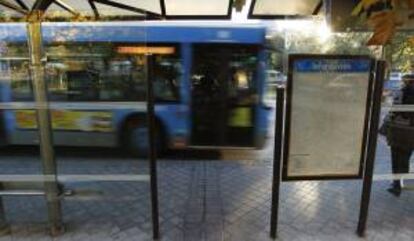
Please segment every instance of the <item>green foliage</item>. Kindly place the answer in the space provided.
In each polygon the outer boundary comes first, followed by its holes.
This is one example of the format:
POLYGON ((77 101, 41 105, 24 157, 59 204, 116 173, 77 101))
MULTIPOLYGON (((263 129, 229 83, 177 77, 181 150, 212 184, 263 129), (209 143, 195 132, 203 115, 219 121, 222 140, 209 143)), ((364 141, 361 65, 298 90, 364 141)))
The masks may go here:
POLYGON ((389 63, 393 70, 404 72, 412 72, 414 69, 414 47, 407 39, 412 36, 412 32, 398 32, 394 37, 390 44, 385 47, 385 58, 389 63))

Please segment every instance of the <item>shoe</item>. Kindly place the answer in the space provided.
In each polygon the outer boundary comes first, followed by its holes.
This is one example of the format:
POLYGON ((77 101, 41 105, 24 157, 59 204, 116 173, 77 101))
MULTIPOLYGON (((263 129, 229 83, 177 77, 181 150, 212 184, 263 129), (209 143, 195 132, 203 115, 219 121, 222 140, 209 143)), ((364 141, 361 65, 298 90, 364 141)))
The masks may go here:
POLYGON ((395 196, 398 197, 401 195, 401 185, 399 181, 396 183, 397 182, 392 183, 390 188, 389 188, 386 190, 395 196))

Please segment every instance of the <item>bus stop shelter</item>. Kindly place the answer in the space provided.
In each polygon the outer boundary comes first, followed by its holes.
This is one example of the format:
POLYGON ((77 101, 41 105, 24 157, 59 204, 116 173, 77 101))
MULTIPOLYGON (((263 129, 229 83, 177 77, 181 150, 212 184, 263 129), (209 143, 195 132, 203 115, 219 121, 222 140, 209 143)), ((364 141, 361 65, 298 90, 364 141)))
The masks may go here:
MULTIPOLYGON (((40 142, 41 159, 43 168, 43 176, 39 181, 44 183, 44 192, 38 194, 45 196, 47 201, 49 223, 52 235, 57 235, 63 231, 60 199, 63 192, 58 182, 51 123, 44 72, 45 57, 43 52, 42 29, 42 21, 74 21, 78 22, 89 21, 131 21, 136 20, 140 21, 161 20, 193 20, 197 19, 204 20, 231 20, 234 6, 238 9, 247 2, 242 0, 230 0, 198 1, 180 0, 128 1, 96 0, 73 1, 55 0, 0 0, 1 19, 3 23, 22 22, 27 23, 27 33, 29 50, 31 79, 34 93, 40 142)), ((249 10, 248 19, 283 19, 302 18, 320 14, 329 7, 328 1, 315 0, 309 1, 295 1, 291 2, 266 0, 252 0, 250 5, 246 6, 249 10)), ((149 129, 150 151, 149 155, 150 173, 148 177, 151 187, 151 195, 153 226, 153 239, 159 239, 158 216, 157 170, 154 140, 154 128, 151 124, 153 123, 154 103, 152 92, 152 82, 147 81, 147 106, 149 129)), ((367 210, 369 202, 369 190, 372 180, 372 172, 371 176, 367 176, 364 188, 365 206, 367 210)), ((147 53, 147 78, 154 71, 151 67, 151 53, 147 53)), ((365 229, 366 214, 362 216, 363 223, 360 232, 365 229)), ((2 195, 10 195, 14 192, 5 190, 2 195)), ((0 206, 0 216, 5 211, 0 206)), ((34 195, 30 193, 18 193, 22 195, 34 195)))
MULTIPOLYGON (((1 195, 45 195, 47 202, 48 217, 51 235, 58 235, 63 232, 60 197, 65 194, 63 188, 57 181, 57 169, 54 150, 51 119, 49 110, 44 69, 45 57, 43 50, 42 31, 42 21, 68 21, 72 22, 87 21, 138 21, 176 19, 230 19, 234 1, 219 1, 189 4, 189 1, 147 1, 142 3, 134 1, 93 0, 83 1, 45 0, 2 0, 0 3, 1 19, 3 23, 22 22, 27 23, 27 32, 30 61, 30 71, 35 100, 35 106, 37 117, 43 175, 38 181, 44 183, 44 192, 34 193, 10 190, 3 190, 1 195)), ((157 179, 156 162, 154 142, 154 103, 152 93, 152 82, 147 81, 147 118, 149 125, 149 134, 150 148, 149 152, 150 168, 151 202, 152 206, 153 234, 154 239, 159 239, 157 179)), ((8 228, 4 218, 4 209, 1 201, 0 206, 0 227, 4 233, 8 228)), ((151 67, 151 54, 147 52, 147 77, 153 71, 151 67)))

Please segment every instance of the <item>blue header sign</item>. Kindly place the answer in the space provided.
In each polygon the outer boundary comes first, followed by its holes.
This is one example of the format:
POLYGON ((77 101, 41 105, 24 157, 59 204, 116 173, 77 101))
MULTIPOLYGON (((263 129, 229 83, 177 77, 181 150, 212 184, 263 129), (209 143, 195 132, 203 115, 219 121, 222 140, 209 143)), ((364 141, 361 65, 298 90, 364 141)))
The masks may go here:
POLYGON ((341 73, 352 72, 350 73, 357 72, 369 72, 371 67, 371 61, 367 59, 304 59, 300 60, 297 60, 294 65, 294 71, 299 72, 337 72, 341 73))

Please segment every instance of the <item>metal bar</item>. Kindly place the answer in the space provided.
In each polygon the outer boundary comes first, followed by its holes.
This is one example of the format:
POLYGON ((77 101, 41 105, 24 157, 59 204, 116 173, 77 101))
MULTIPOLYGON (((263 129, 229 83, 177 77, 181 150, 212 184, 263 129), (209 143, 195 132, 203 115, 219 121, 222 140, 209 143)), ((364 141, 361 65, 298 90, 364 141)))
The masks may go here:
POLYGON ((0 61, 27 61, 31 59, 27 57, 0 57, 0 61))
MULTIPOLYGON (((3 198, 1 196, 0 199, 0 237, 6 235, 10 233, 10 227, 8 224, 6 219, 4 206, 3 202, 3 198)), ((0 184, 0 190, 4 189, 3 188, 3 184, 1 182, 0 184)))
POLYGON ((52 175, 22 175, 14 174, 8 175, 2 174, 4 175, 0 175, 0 182, 9 182, 20 183, 25 182, 36 183, 53 182, 57 178, 59 182, 71 182, 75 183, 86 182, 130 182, 145 181, 149 181, 150 179, 149 175, 144 174, 138 175, 132 174, 128 175, 122 174, 123 175, 117 174, 113 175, 109 174, 95 175, 88 175, 84 174, 74 175, 58 175, 60 176, 52 175))
POLYGON ((94 13, 96 19, 99 19, 100 17, 98 10, 93 0, 88 0, 90 6, 94 13))
POLYGON ((312 13, 312 15, 317 15, 319 14, 321 9, 322 9, 323 5, 323 0, 321 0, 316 6, 312 13))
MULTIPOLYGON (((28 20, 27 27, 28 43, 30 55, 30 71, 35 101, 38 106, 44 106, 45 108, 37 109, 37 120, 40 143, 40 150, 44 176, 45 175, 56 175, 57 171, 53 145, 51 119, 50 118, 50 112, 48 107, 47 90, 44 74, 44 67, 42 62, 43 48, 41 22, 42 11, 33 11, 28 20)), ((45 182, 45 188, 49 222, 52 237, 63 233, 63 228, 61 214, 61 204, 58 198, 58 189, 57 178, 52 182, 45 182)))
POLYGON ((160 0, 160 4, 161 14, 164 18, 165 17, 167 13, 166 14, 166 9, 165 0, 160 0))
POLYGON ((233 6, 235 6, 234 3, 235 0, 229 0, 229 3, 227 11, 227 16, 225 16, 229 19, 231 19, 232 14, 233 10, 233 6))
POLYGON ((377 174, 373 176, 373 180, 375 181, 392 180, 403 180, 401 179, 408 180, 414 180, 414 173, 402 173, 400 174, 377 174))
POLYGON ((4 0, 0 0, 0 5, 4 6, 5 7, 13 10, 24 15, 28 14, 28 11, 24 9, 19 6, 8 2, 4 0))
POLYGON ((23 9, 24 9, 28 11, 29 9, 27 5, 21 0, 15 0, 16 3, 23 9))
POLYGON ((155 139, 155 124, 154 103, 154 99, 153 86, 152 79, 154 75, 154 62, 155 60, 153 55, 149 54, 147 57, 147 108, 147 119, 149 130, 148 138, 149 142, 149 154, 150 176, 151 196, 152 210, 153 232, 153 239, 158 241, 159 237, 159 222, 158 199, 157 171, 157 161, 155 139))
POLYGON ((32 8, 32 12, 41 11, 43 13, 45 12, 54 1, 55 0, 38 0, 33 4, 32 8))
POLYGON ((45 195, 45 191, 41 190, 3 190, 5 191, 0 191, 0 196, 43 196, 45 195))
POLYGON ((370 120, 370 125, 368 141, 367 153, 363 183, 362 194, 360 208, 359 220, 358 224, 357 233, 360 237, 363 237, 365 233, 368 215, 370 199, 373 176, 377 144, 378 131, 381 109, 381 100, 383 87, 383 83, 385 75, 386 61, 377 61, 376 72, 375 77, 371 117, 370 120))
POLYGON ((109 0, 94 0, 92 1, 96 2, 114 7, 130 11, 142 14, 149 15, 154 17, 161 18, 162 16, 154 12, 153 12, 139 8, 117 2, 109 0))
MULTIPOLYGON (((132 109, 136 111, 146 111, 146 104, 143 102, 117 102, 119 103, 111 102, 104 103, 102 102, 82 102, 76 103, 54 102, 49 102, 48 109, 55 110, 90 110, 92 109, 97 110, 120 109, 132 109)), ((36 103, 28 102, 5 102, 0 104, 0 109, 7 110, 29 110, 44 109, 47 108, 43 105, 37 105, 36 103)))
POLYGON ((277 94, 276 103, 275 120, 276 120, 274 136, 274 145, 273 168, 273 175, 272 192, 271 221, 270 234, 271 238, 276 239, 277 235, 278 225, 278 219, 279 199, 281 179, 282 152, 283 135, 284 117, 284 88, 278 87, 276 90, 277 94))
POLYGON ((76 16, 79 16, 80 14, 80 13, 76 11, 73 7, 70 6, 62 0, 55 0, 55 4, 56 4, 63 9, 67 11, 76 16))
POLYGON ((400 105, 389 105, 383 106, 383 110, 389 111, 390 112, 414 112, 414 105, 402 104, 400 105))

